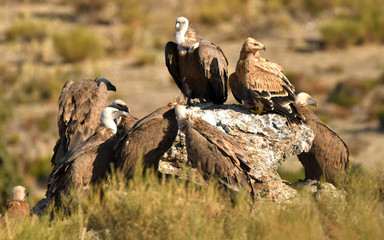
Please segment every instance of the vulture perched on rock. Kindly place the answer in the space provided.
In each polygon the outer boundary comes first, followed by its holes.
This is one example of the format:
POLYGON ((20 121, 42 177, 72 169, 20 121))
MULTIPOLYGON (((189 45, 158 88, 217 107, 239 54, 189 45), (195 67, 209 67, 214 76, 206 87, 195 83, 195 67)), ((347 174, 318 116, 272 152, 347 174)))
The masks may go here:
POLYGON ((252 38, 248 38, 244 43, 241 50, 239 59, 237 63, 236 70, 229 78, 229 83, 234 97, 239 103, 243 103, 245 107, 250 108, 258 107, 261 114, 262 110, 275 112, 284 116, 287 118, 288 122, 293 122, 300 123, 303 117, 299 110, 295 104, 295 89, 294 87, 283 73, 281 67, 277 64, 268 61, 260 57, 259 50, 266 50, 265 46, 261 43, 252 38))
POLYGON ((180 130, 185 134, 187 155, 190 162, 202 172, 204 178, 207 180, 212 177, 218 178, 219 182, 228 188, 237 192, 240 189, 244 189, 253 194, 252 182, 249 174, 251 170, 251 166, 248 155, 236 141, 230 136, 222 132, 202 119, 188 114, 185 106, 177 105, 175 108, 177 118, 180 130))
POLYGON ((111 82, 104 78, 98 78, 94 80, 90 79, 84 79, 76 82, 70 81, 66 82, 61 92, 59 99, 58 122, 59 138, 54 148, 54 153, 51 162, 54 167, 64 155, 88 138, 93 134, 98 125, 101 112, 107 105, 107 90, 116 91, 116 87, 111 82))
POLYGON ((200 102, 206 101, 210 101, 216 104, 223 104, 227 99, 228 62, 222 50, 214 44, 201 38, 191 27, 187 18, 179 16, 176 20, 175 42, 167 42, 165 49, 165 55, 166 65, 175 82, 184 95, 187 99, 187 103, 190 104, 192 99, 198 98, 200 102))
POLYGON ((177 122, 175 114, 174 106, 179 103, 179 99, 156 110, 139 121, 133 126, 122 131, 123 135, 119 140, 115 147, 115 167, 120 171, 124 173, 127 178, 132 178, 138 158, 142 157, 144 170, 149 169, 158 170, 159 161, 165 152, 170 148, 176 137, 178 131, 177 122))
POLYGON ((306 93, 301 93, 297 95, 296 100, 297 105, 305 118, 304 124, 306 124, 316 135, 312 144, 312 146, 309 152, 303 152, 297 156, 304 167, 305 171, 305 179, 319 180, 324 176, 325 180, 334 183, 336 182, 338 177, 347 169, 349 161, 349 152, 347 146, 337 133, 319 119, 307 106, 317 106, 316 101, 311 98, 311 96, 306 93))
POLYGON ((30 211, 27 201, 26 203, 26 198, 29 194, 25 187, 21 186, 17 186, 12 189, 12 192, 11 201, 9 201, 6 208, 7 214, 10 217, 15 217, 30 216, 30 211))
POLYGON ((123 110, 122 111, 114 107, 108 106, 102 112, 100 118, 101 122, 93 135, 76 147, 67 153, 54 168, 49 178, 47 192, 46 194, 48 198, 54 198, 56 202, 60 202, 60 194, 67 191, 72 183, 75 189, 87 188, 91 182, 92 183, 100 179, 106 175, 110 165, 114 160, 113 158, 114 154, 113 149, 117 141, 116 132, 117 134, 117 127, 116 122, 122 117, 126 117, 129 113, 123 110))

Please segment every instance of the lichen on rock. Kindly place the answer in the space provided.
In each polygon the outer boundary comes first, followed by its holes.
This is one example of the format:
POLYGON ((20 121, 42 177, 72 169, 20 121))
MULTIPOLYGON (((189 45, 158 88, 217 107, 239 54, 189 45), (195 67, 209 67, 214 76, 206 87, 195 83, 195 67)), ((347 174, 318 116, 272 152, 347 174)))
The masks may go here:
MULTIPOLYGON (((222 105, 200 104, 186 108, 193 116, 201 118, 232 137, 241 145, 248 154, 250 158, 252 167, 251 174, 253 178, 258 180, 255 182, 256 190, 255 194, 257 198, 265 198, 273 200, 284 200, 297 196, 297 191, 283 181, 277 172, 278 167, 290 156, 299 154, 310 149, 315 135, 309 128, 302 124, 288 124, 286 118, 277 114, 270 113, 258 115, 239 105, 222 105)), ((184 135, 179 131, 177 139, 161 160, 160 167, 160 171, 178 175, 183 164, 187 164, 187 153, 185 147, 184 135)))

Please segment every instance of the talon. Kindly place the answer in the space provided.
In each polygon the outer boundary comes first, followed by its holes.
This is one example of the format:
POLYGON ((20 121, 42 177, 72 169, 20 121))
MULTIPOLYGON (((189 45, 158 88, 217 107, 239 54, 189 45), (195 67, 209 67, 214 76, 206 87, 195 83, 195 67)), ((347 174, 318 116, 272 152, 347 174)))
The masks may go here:
POLYGON ((258 115, 259 115, 265 111, 258 109, 257 110, 254 108, 249 110, 251 111, 250 112, 254 113, 258 115))

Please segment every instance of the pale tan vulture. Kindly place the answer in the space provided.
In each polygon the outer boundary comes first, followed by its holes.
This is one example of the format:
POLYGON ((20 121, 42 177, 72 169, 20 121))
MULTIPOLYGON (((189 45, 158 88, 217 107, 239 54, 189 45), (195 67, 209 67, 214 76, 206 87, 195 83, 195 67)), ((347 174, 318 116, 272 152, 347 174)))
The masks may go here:
POLYGON ((76 82, 70 81, 66 82, 61 92, 59 99, 58 122, 59 138, 54 148, 54 153, 51 162, 54 167, 64 155, 89 137, 93 134, 98 125, 101 112, 107 105, 107 90, 116 91, 116 87, 111 84, 106 78, 98 78, 94 80, 90 79, 84 79, 76 82))
POLYGON ((176 20, 175 33, 174 37, 176 42, 167 42, 165 49, 165 57, 166 65, 175 82, 184 95, 187 99, 187 103, 192 104, 191 100, 198 98, 200 102, 209 101, 218 104, 223 104, 227 99, 228 62, 223 52, 219 47, 205 39, 202 39, 190 25, 188 19, 184 17, 178 17, 176 20))
POLYGON ((76 190, 86 188, 91 184, 99 180, 108 173, 110 164, 114 162, 114 154, 113 149, 117 141, 116 132, 117 134, 117 126, 116 122, 122 117, 126 117, 129 113, 120 110, 114 107, 108 106, 102 112, 100 118, 100 123, 93 135, 76 147, 67 153, 54 168, 49 178, 46 196, 51 200, 55 200, 56 204, 60 205, 60 193, 67 193, 69 187, 73 185, 76 190))
POLYGON ((248 38, 244 43, 241 50, 239 59, 237 63, 236 70, 229 78, 229 83, 234 97, 239 103, 243 103, 245 107, 250 108, 258 107, 260 112, 264 110, 271 112, 275 112, 284 116, 287 118, 288 122, 293 122, 300 123, 303 118, 295 103, 295 89, 294 87, 283 73, 281 67, 277 64, 268 61, 260 57, 259 50, 265 50, 265 46, 261 43, 252 38, 248 38))
POLYGON ((202 172, 204 178, 207 180, 212 177, 217 178, 221 184, 230 189, 236 191, 243 189, 253 194, 253 188, 249 174, 251 170, 251 167, 248 155, 238 143, 230 136, 222 132, 202 119, 187 113, 185 106, 177 105, 175 108, 177 118, 180 130, 185 134, 187 155, 190 162, 202 172))
POLYGON ((159 161, 165 152, 170 148, 176 137, 178 130, 177 122, 174 109, 174 106, 180 102, 176 100, 156 110, 139 121, 132 127, 123 131, 123 135, 115 147, 115 167, 124 174, 128 178, 132 178, 138 159, 142 157, 144 170, 149 169, 156 171, 158 170, 159 161))
POLYGON ((29 194, 25 187, 21 186, 17 186, 12 189, 12 194, 11 201, 9 201, 6 208, 7 212, 7 216, 12 217, 17 217, 30 216, 30 211, 27 201, 26 203, 26 198, 29 194))
POLYGON ((316 135, 309 152, 304 152, 297 156, 303 165, 305 170, 305 179, 319 180, 323 177, 334 184, 347 168, 349 163, 349 152, 347 146, 337 133, 319 119, 307 106, 317 106, 317 102, 310 97, 307 93, 301 93, 297 95, 296 100, 297 105, 300 109, 305 118, 304 124, 306 124, 316 135))

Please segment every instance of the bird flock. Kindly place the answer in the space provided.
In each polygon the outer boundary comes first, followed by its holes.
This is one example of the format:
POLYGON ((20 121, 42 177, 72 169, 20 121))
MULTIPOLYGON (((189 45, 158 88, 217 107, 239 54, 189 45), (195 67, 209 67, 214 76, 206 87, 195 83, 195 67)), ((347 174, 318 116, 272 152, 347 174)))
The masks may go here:
MULTIPOLYGON (((52 169, 46 191, 46 196, 34 207, 33 212, 40 214, 51 203, 60 208, 62 195, 68 195, 71 185, 77 190, 87 189, 91 184, 104 179, 111 169, 122 172, 127 179, 132 178, 139 158, 143 160, 143 170, 151 169, 157 172, 160 159, 172 145, 179 131, 185 135, 186 149, 189 162, 198 169, 205 179, 214 178, 227 189, 237 191, 244 190, 252 194, 253 190, 250 158, 245 150, 230 136, 188 111, 188 106, 200 103, 224 104, 228 96, 228 84, 235 99, 253 114, 276 113, 286 117, 288 126, 294 124, 306 124, 316 135, 310 152, 301 153, 298 157, 305 169, 305 178, 316 180, 324 179, 334 183, 348 166, 349 158, 348 148, 341 138, 328 126, 319 120, 307 106, 317 106, 317 102, 305 93, 295 94, 295 88, 284 74, 282 67, 261 57, 260 50, 267 50, 263 44, 252 38, 247 38, 242 46, 234 74, 228 74, 228 61, 220 47, 202 37, 191 27, 187 18, 177 17, 175 27, 174 42, 168 42, 165 47, 165 62, 170 74, 186 99, 186 103, 181 99, 176 99, 141 119, 134 118, 125 102, 116 100, 108 106, 108 91, 116 91, 116 87, 106 78, 84 79, 76 82, 68 81, 63 87, 59 99, 58 120, 59 138, 56 143, 51 161, 52 169)), ((12 192, 12 198, 7 207, 9 212, 19 212, 25 215, 27 211, 25 204, 26 188, 17 185, 12 192)))

